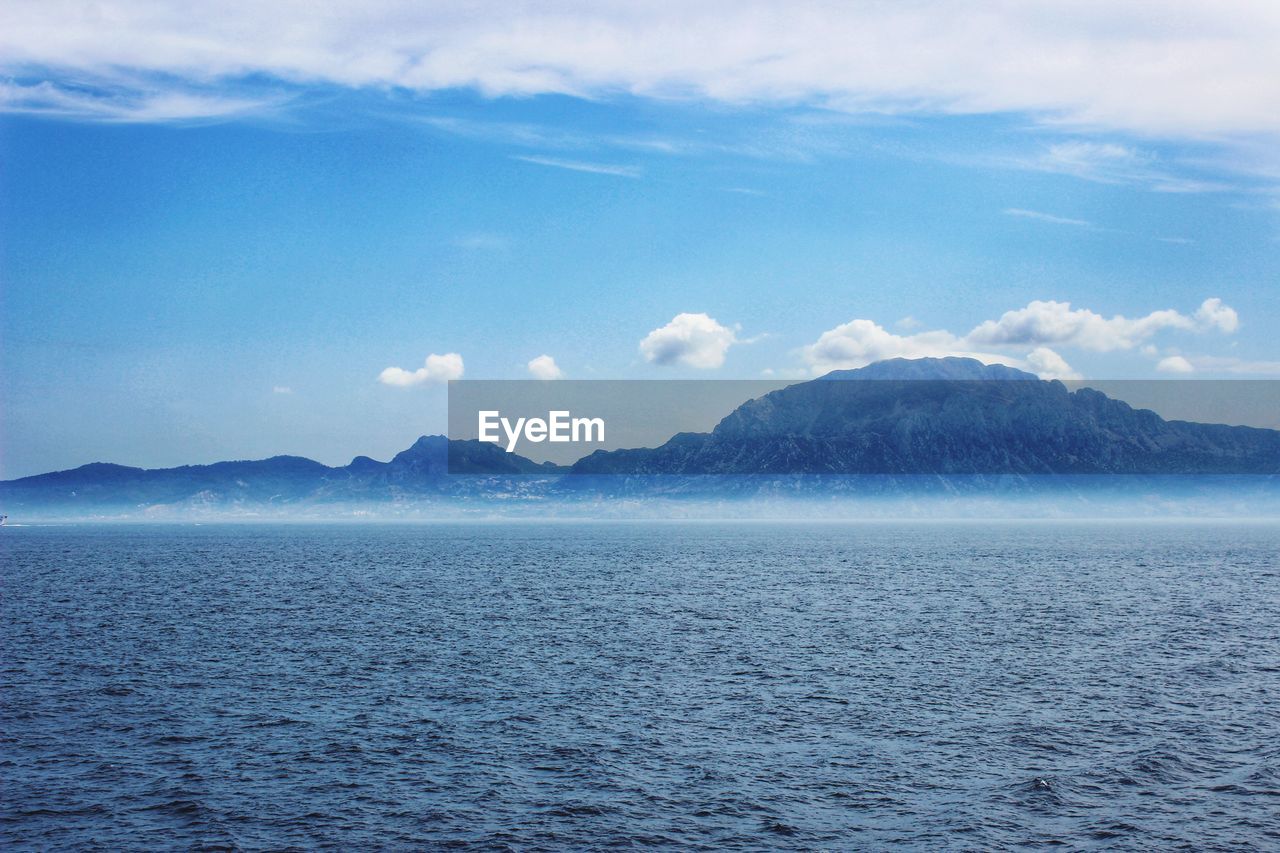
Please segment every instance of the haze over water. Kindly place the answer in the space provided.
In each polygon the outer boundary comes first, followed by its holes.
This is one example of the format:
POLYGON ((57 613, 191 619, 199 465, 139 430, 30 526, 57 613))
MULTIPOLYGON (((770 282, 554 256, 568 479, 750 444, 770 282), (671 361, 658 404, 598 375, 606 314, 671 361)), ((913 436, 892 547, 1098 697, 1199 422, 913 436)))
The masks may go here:
POLYGON ((525 850, 653 844, 706 849, 775 847, 997 849, 1031 846, 1215 849, 1280 846, 1280 527, 1261 523, 750 524, 281 525, 11 527, 0 536, 0 777, 0 843, 30 847, 430 847, 458 841, 525 850))

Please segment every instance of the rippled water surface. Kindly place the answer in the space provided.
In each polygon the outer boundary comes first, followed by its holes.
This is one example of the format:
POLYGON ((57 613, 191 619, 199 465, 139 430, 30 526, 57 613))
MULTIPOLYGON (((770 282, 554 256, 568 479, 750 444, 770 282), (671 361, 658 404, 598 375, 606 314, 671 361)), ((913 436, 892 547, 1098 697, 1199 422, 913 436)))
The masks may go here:
POLYGON ((1 530, 0 843, 12 847, 433 847, 456 842, 523 849, 609 846, 984 849, 1036 846, 1157 848, 1280 847, 1280 531, 1273 525, 1002 524, 998 525, 603 524, 403 526, 26 527, 1 530))

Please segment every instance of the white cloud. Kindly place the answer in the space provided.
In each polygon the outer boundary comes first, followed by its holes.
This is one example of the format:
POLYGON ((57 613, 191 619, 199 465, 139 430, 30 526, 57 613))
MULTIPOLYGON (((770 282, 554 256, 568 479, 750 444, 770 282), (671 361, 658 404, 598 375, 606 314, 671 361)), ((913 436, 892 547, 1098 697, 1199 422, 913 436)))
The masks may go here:
POLYGON ((1017 208, 1010 208, 1003 211, 1005 215, 1035 220, 1053 224, 1092 228, 1092 223, 1084 220, 1064 217, 1032 210, 1017 208))
POLYGON ((1206 326, 1214 327, 1225 333, 1234 333, 1238 328, 1239 323, 1237 312, 1233 309, 1223 304, 1220 298, 1211 298, 1205 300, 1197 311, 1195 316, 1198 321, 1206 326))
POLYGON ((738 342, 735 329, 725 327, 705 313, 681 313, 664 326, 652 331, 640 342, 639 349, 647 361, 660 365, 682 364, 699 369, 719 368, 723 363, 729 347, 738 342))
POLYGON ((283 100, 278 97, 239 97, 223 94, 193 91, 183 86, 161 90, 148 86, 75 89, 45 81, 27 85, 0 81, 0 112, 40 114, 117 123, 148 123, 230 118, 262 112, 279 107, 283 100))
POLYGON ((815 343, 802 349, 802 356, 816 373, 824 373, 831 370, 859 367, 884 359, 958 356, 974 358, 985 363, 1008 362, 1008 357, 998 353, 974 351, 961 339, 946 331, 928 331, 907 335, 896 334, 868 319, 856 319, 824 332, 815 343))
MULTIPOLYGON (((1167 0, 1157 5, 1068 0, 830 4, 819 1, 706 0, 702 2, 598 3, 575 0, 517 5, 491 0, 460 4, 375 0, 185 3, 172 0, 48 0, 0 6, 0 71, 15 78, 77 79, 126 71, 151 78, 202 82, 263 76, 285 81, 432 91, 468 86, 489 95, 565 94, 688 97, 735 103, 806 103, 858 112, 1031 113, 1049 121, 1152 135, 1200 137, 1280 132, 1280 6, 1271 0, 1167 0)), ((1070 151, 1058 155, 1071 166, 1070 151)))
POLYGON ((527 364, 528 371, 533 378, 543 380, 554 380, 563 378, 563 372, 550 355, 544 354, 530 360, 527 364))
MULTIPOLYGON (((1188 367, 1198 372, 1214 372, 1250 376, 1280 376, 1280 361, 1271 361, 1249 360, 1232 357, 1198 356, 1191 356, 1180 360, 1187 362, 1188 367)), ((1160 367, 1173 359, 1165 358, 1156 369, 1169 370, 1168 366, 1160 367)))
MULTIPOLYGON (((1078 374, 1051 345, 1100 352, 1134 348, 1166 328, 1202 332, 1213 328, 1230 334, 1238 323, 1235 311, 1217 299, 1207 299, 1192 318, 1173 310, 1160 310, 1134 320, 1117 315, 1109 319, 1087 309, 1072 309, 1069 302, 1033 301, 1024 308, 1006 312, 997 320, 983 322, 962 337, 945 330, 932 330, 898 335, 867 319, 856 319, 824 332, 816 342, 801 349, 801 356, 816 375, 835 369, 860 367, 882 359, 959 356, 973 358, 986 363, 1002 363, 1030 370, 1045 378, 1079 378, 1078 374)), ((1156 350, 1143 347, 1144 353, 1154 354, 1156 350)))
POLYGON ((478 232, 461 235, 454 239, 453 244, 459 248, 475 251, 506 251, 510 245, 508 240, 500 235, 478 232))
POLYGON ((569 170, 589 173, 631 178, 638 178, 642 175, 639 167, 560 159, 542 156, 515 156, 513 159, 535 164, 569 170))
POLYGON ((1230 184, 1174 174, 1169 165, 1162 162, 1156 154, 1128 145, 1106 142, 1072 140, 1051 145, 1037 157, 1022 162, 1021 166, 1037 170, 1069 175, 1091 181, 1110 184, 1136 184, 1158 192, 1175 193, 1217 192, 1232 189, 1230 184))
POLYGON ((294 393, 291 387, 278 385, 273 387, 273 394, 290 395, 294 393))
POLYGON ((460 378, 464 371, 463 358, 458 353, 430 354, 426 358, 423 366, 412 372, 399 367, 388 367, 382 371, 378 378, 381 383, 393 386, 405 387, 427 383, 441 383, 460 378))
POLYGON ((1130 146, 1117 144, 1074 140, 1050 145, 1035 163, 1045 171, 1059 172, 1091 180, 1112 183, 1126 183, 1147 172, 1155 157, 1130 146))
POLYGON ((1216 298, 1205 301, 1194 317, 1189 317, 1171 309, 1156 311, 1142 317, 1130 319, 1118 314, 1108 319, 1088 309, 1072 309, 1069 302, 1033 301, 1024 308, 1007 312, 998 320, 984 322, 969 333, 968 340, 977 344, 994 345, 1069 345, 1092 351, 1108 351, 1133 348, 1163 329, 1201 329, 1213 327, 1228 333, 1236 329, 1236 313, 1216 298))
POLYGON ((768 368, 764 368, 760 373, 761 377, 772 379, 804 379, 809 378, 809 372, 801 368, 784 368, 780 369, 768 368))
POLYGON ((1175 355, 1163 358, 1156 364, 1156 370, 1160 372, 1184 374, 1194 372, 1194 366, 1184 357, 1175 355))
POLYGON ((1033 372, 1044 379, 1078 379, 1082 377, 1058 353, 1046 347, 1037 347, 1026 356, 1026 362, 1033 372))

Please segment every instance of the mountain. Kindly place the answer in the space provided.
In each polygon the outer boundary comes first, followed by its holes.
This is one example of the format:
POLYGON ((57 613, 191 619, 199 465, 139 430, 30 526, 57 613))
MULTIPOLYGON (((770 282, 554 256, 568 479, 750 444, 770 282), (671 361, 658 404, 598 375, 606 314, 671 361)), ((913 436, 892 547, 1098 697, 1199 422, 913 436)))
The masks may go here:
POLYGON ((582 513, 626 512, 637 504, 603 499, 668 497, 726 501, 748 496, 834 498, 907 495, 986 495, 1142 493, 1157 499, 1200 488, 1205 505, 1227 499, 1249 501, 1271 488, 1280 469, 1280 431, 1166 420, 1087 388, 1075 390, 1015 369, 959 358, 885 361, 792 385, 741 404, 708 433, 680 433, 659 447, 595 452, 566 469, 507 453, 499 445, 426 435, 385 463, 361 455, 345 466, 333 467, 295 456, 149 470, 102 463, 0 483, 0 510, 14 516, 59 515, 304 512, 320 516, 371 504, 397 509, 422 506, 489 513, 496 507, 547 507, 549 502, 574 502, 582 513), (1186 478, 1186 474, 1234 475, 1216 478, 1186 478))
POLYGON ((10 514, 51 507, 64 511, 128 510, 160 506, 190 508, 286 506, 302 502, 389 501, 435 496, 458 498, 494 490, 527 491, 530 483, 563 473, 564 468, 538 463, 480 441, 452 441, 443 436, 424 436, 386 463, 359 455, 348 466, 330 467, 303 457, 279 456, 253 461, 235 461, 161 469, 146 469, 94 462, 80 467, 0 483, 0 508, 10 514))
POLYGON ((658 448, 596 452, 576 462, 570 471, 576 475, 851 475, 1238 474, 1280 474, 1280 431, 1167 420, 1086 387, 1072 392, 1064 385, 1001 365, 985 365, 969 358, 888 360, 784 388, 740 405, 709 433, 680 433, 658 448))

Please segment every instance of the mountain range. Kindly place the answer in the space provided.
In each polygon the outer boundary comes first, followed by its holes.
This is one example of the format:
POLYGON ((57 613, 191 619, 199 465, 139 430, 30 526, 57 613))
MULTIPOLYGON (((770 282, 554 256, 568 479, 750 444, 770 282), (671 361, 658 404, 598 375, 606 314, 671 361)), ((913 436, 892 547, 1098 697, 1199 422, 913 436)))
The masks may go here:
POLYGON ((438 504, 481 506, 605 497, 685 494, 733 496, 764 492, 848 493, 989 487, 991 483, 1027 482, 1057 474, 1095 478, 1116 475, 1272 475, 1280 474, 1280 431, 1167 420, 1086 387, 1076 390, 1003 365, 986 365, 968 358, 888 360, 792 385, 741 404, 708 433, 680 433, 657 448, 598 451, 565 468, 535 462, 488 443, 424 436, 386 463, 361 456, 338 468, 293 455, 152 470, 102 463, 0 483, 0 510, 9 514, 147 513, 164 509, 284 511, 301 507, 438 504))

